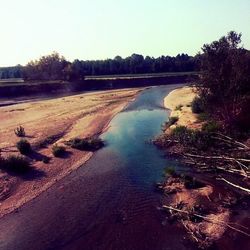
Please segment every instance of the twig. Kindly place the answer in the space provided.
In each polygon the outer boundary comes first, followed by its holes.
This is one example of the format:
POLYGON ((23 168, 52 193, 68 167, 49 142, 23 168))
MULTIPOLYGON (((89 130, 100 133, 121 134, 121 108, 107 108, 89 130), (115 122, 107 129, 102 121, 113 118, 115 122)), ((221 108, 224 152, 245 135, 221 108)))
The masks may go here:
POLYGON ((250 194, 250 189, 245 188, 230 182, 224 178, 217 178, 217 180, 221 180, 225 182, 234 187, 246 192, 249 194, 250 194))
POLYGON ((230 161, 235 161, 250 162, 250 159, 235 158, 223 156, 208 156, 196 155, 187 153, 183 155, 186 156, 195 158, 210 159, 218 159, 230 161))
MULTIPOLYGON (((222 221, 215 219, 211 220, 211 219, 205 216, 200 215, 195 213, 191 214, 195 216, 203 219, 210 223, 217 224, 223 226, 225 226, 233 230, 243 234, 249 237, 250 237, 250 233, 249 235, 248 233, 236 228, 232 226, 228 223, 226 223, 222 221)), ((167 209, 175 211, 189 215, 190 213, 187 211, 185 211, 180 209, 172 208, 174 207, 164 205, 163 208, 167 208, 167 209)))

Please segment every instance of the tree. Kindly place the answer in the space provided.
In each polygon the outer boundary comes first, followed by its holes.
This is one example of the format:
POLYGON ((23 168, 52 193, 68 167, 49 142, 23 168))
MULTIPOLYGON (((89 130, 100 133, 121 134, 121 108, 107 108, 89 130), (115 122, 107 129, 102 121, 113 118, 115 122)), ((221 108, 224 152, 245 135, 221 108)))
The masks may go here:
POLYGON ((223 123, 224 127, 230 128, 235 127, 249 127, 250 123, 250 116, 246 109, 250 106, 250 52, 241 47, 241 35, 231 30, 227 35, 222 37, 217 41, 215 41, 210 44, 205 44, 202 48, 203 54, 199 55, 202 75, 199 84, 199 93, 206 105, 207 110, 216 118, 217 118, 223 123))

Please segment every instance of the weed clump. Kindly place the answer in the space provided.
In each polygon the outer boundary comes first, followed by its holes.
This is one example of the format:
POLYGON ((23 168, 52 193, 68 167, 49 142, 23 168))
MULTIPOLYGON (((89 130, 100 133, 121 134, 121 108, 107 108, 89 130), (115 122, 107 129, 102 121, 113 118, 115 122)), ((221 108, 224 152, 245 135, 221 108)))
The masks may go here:
POLYGON ((1 157, 0 158, 0 168, 4 171, 19 174, 23 174, 31 170, 31 166, 28 160, 25 158, 21 156, 18 156, 12 155, 10 156, 9 156, 5 159, 1 157))
POLYGON ((176 106, 175 110, 177 111, 181 111, 183 106, 181 103, 180 105, 176 106))
POLYGON ((66 151, 65 147, 61 146, 58 146, 56 143, 54 146, 53 144, 52 150, 52 154, 56 157, 62 157, 66 152, 66 151))
POLYGON ((17 135, 15 136, 21 137, 25 137, 26 134, 24 128, 21 126, 17 127, 14 131, 14 133, 17 135))
POLYGON ((196 114, 200 114, 200 113, 204 112, 204 104, 203 100, 199 97, 195 97, 192 102, 191 105, 192 112, 196 114))
POLYGON ((102 139, 98 138, 85 138, 83 139, 79 138, 75 138, 66 143, 69 146, 75 149, 89 151, 94 151, 98 150, 104 146, 104 143, 102 139))
POLYGON ((23 139, 21 139, 21 140, 17 142, 16 146, 20 153, 24 155, 28 154, 31 150, 31 146, 29 142, 27 140, 23 139))
POLYGON ((209 121, 203 124, 202 127, 202 131, 208 132, 209 133, 216 132, 222 128, 220 126, 216 121, 212 120, 210 121, 209 121))

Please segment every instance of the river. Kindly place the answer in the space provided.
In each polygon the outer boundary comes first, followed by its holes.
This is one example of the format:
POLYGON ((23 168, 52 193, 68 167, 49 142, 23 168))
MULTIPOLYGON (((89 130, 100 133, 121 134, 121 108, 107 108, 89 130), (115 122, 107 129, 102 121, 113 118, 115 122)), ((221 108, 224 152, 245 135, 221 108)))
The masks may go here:
POLYGON ((101 136, 105 141, 107 145, 96 153, 86 164, 66 177, 35 199, 22 207, 15 213, 9 214, 0 220, 0 249, 9 250, 29 250, 60 249, 113 250, 176 249, 180 250, 189 248, 184 244, 182 229, 166 223, 163 212, 157 209, 161 204, 162 196, 155 191, 154 184, 162 179, 164 168, 169 166, 181 169, 177 162, 164 157, 163 153, 148 141, 161 132, 161 126, 167 119, 169 112, 163 108, 163 99, 170 91, 182 85, 169 85, 149 88, 145 90, 122 112, 115 116, 111 122, 108 130, 101 136))

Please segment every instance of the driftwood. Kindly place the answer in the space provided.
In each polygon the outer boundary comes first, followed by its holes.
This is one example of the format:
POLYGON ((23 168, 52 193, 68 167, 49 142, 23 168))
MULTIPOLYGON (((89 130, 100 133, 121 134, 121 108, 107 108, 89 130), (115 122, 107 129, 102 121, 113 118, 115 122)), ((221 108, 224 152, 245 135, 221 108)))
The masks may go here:
POLYGON ((182 155, 194 158, 206 159, 210 160, 212 159, 223 160, 228 161, 241 162, 245 162, 250 163, 250 159, 236 158, 224 156, 207 156, 197 155, 186 153, 182 155))
POLYGON ((250 194, 250 189, 245 188, 235 184, 231 182, 230 182, 224 178, 217 178, 217 180, 221 180, 234 187, 246 192, 246 193, 250 194))
MULTIPOLYGON (((218 136, 220 136, 226 139, 223 139, 223 140, 227 139, 227 142, 230 142, 234 144, 242 147, 246 149, 250 149, 248 146, 238 141, 237 141, 230 137, 220 133, 212 133, 218 136)), ((221 139, 223 138, 219 138, 221 139)), ((218 140, 218 137, 217 138, 218 140)))
MULTIPOLYGON (((201 218, 210 223, 216 224, 227 227, 233 230, 245 235, 246 236, 250 237, 250 234, 239 229, 233 226, 231 226, 232 224, 236 225, 233 223, 226 223, 220 220, 214 219, 213 220, 205 216, 200 215, 195 213, 191 213, 187 211, 179 209, 169 206, 163 205, 163 209, 164 208, 171 210, 188 215, 192 214, 194 216, 201 218)), ((238 226, 240 226, 239 224, 238 226)))

